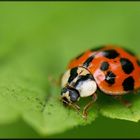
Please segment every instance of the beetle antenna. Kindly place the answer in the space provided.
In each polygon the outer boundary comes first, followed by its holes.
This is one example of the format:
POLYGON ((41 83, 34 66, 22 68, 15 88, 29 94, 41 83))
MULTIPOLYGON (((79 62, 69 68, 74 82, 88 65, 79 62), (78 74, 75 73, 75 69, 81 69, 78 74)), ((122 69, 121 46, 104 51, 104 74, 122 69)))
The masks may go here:
POLYGON ((76 104, 72 104, 67 102, 68 101, 63 100, 63 98, 60 98, 60 102, 61 101, 65 103, 69 106, 71 107, 79 113, 77 114, 81 114, 82 115, 80 111, 80 107, 76 104))
POLYGON ((80 107, 76 104, 69 104, 69 106, 76 110, 78 114, 81 114, 82 115, 80 111, 80 107))

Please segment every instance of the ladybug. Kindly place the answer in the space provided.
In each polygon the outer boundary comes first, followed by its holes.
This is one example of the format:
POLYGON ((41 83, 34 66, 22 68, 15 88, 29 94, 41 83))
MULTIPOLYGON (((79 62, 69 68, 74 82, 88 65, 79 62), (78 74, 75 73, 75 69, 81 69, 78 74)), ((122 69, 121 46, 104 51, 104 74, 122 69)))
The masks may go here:
POLYGON ((97 96, 96 91, 99 90, 103 92, 105 94, 111 95, 115 97, 130 93, 130 92, 135 91, 140 88, 140 62, 136 56, 131 52, 128 50, 123 48, 116 45, 106 45, 104 46, 89 50, 81 54, 74 59, 70 61, 66 72, 62 75, 61 82, 61 98, 63 102, 64 103, 74 108, 78 111, 80 110, 80 107, 75 103, 81 99, 79 98, 83 98, 91 96, 92 97, 92 101, 91 101, 86 105, 85 106, 83 110, 83 117, 87 117, 87 111, 92 104, 97 100, 97 96))

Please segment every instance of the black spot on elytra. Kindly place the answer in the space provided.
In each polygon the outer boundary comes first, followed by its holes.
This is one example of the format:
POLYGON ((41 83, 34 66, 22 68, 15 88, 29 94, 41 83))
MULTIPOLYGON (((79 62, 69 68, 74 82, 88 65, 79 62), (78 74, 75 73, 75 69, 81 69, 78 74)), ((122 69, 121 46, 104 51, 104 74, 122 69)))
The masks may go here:
POLYGON ((78 59, 85 54, 83 53, 85 52, 82 53, 75 58, 78 59))
POLYGON ((100 68, 102 71, 106 71, 109 67, 109 63, 107 62, 102 62, 100 68))
POLYGON ((86 74, 88 75, 83 75, 79 76, 79 78, 74 85, 75 88, 79 83, 80 83, 85 81, 89 79, 93 80, 93 76, 90 74, 86 74))
POLYGON ((114 59, 119 56, 119 54, 116 50, 112 49, 108 50, 106 50, 102 51, 104 57, 108 58, 109 59, 114 59))
POLYGON ((79 68, 76 67, 74 68, 72 68, 70 72, 70 76, 68 80, 68 83, 71 83, 77 76, 78 75, 77 70, 79 68))
POLYGON ((127 74, 130 74, 134 69, 133 63, 128 59, 126 58, 121 58, 120 60, 123 71, 127 74))
POLYGON ((124 90, 127 91, 135 89, 134 88, 134 80, 132 76, 130 76, 124 80, 122 84, 124 90))
POLYGON ((105 77, 105 80, 108 84, 113 85, 115 83, 115 79, 116 75, 111 71, 108 71, 105 77))
POLYGON ((106 46, 101 46, 91 49, 89 50, 93 52, 96 51, 97 51, 104 48, 106 46))
POLYGON ((88 67, 94 58, 93 54, 92 56, 89 57, 83 64, 84 67, 88 67))

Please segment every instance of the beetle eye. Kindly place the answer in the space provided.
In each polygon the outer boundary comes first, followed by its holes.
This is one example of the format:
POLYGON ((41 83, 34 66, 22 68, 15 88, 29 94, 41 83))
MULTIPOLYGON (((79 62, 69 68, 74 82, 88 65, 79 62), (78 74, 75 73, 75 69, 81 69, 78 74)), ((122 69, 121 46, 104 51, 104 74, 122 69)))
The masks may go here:
POLYGON ((62 87, 61 94, 61 95, 63 99, 63 101, 68 103, 72 102, 76 102, 80 96, 79 92, 75 89, 70 87, 64 87, 63 89, 62 87))
POLYGON ((76 102, 80 96, 77 90, 73 89, 70 89, 69 91, 70 99, 72 102, 76 102))

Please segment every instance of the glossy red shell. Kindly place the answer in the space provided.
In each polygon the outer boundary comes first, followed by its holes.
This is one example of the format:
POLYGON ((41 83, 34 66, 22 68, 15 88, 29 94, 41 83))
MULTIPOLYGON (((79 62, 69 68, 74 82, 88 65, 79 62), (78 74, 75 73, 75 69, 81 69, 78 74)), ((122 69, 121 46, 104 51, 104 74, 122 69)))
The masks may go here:
POLYGON ((107 94, 116 95, 118 95, 128 93, 128 91, 124 90, 124 85, 123 87, 124 80, 128 78, 128 77, 132 77, 134 80, 134 90, 139 89, 140 87, 140 66, 139 66, 137 57, 136 57, 128 52, 124 49, 120 47, 112 45, 106 45, 106 46, 96 51, 87 50, 84 54, 79 57, 75 59, 74 59, 69 63, 68 68, 70 69, 74 67, 83 66, 83 64, 90 56, 94 55, 94 59, 91 62, 87 68, 92 74, 100 90, 107 94), (129 60, 130 60, 133 65, 134 68, 132 72, 128 74, 123 71, 120 61, 121 58, 125 58, 129 60), (111 50, 111 49, 116 51, 116 52, 120 55, 116 57, 112 59, 110 59, 108 58, 103 55, 102 51, 107 50, 111 50), (108 84, 110 83, 106 82, 106 75, 108 71, 110 71, 116 76, 113 84, 108 84), (103 62, 107 62, 109 65, 109 66, 108 70, 104 71, 103 71, 100 69, 101 65, 103 62))

